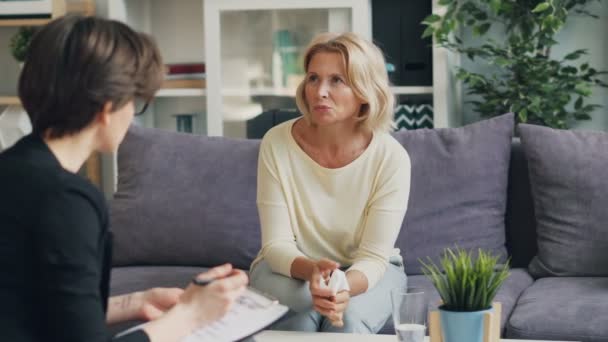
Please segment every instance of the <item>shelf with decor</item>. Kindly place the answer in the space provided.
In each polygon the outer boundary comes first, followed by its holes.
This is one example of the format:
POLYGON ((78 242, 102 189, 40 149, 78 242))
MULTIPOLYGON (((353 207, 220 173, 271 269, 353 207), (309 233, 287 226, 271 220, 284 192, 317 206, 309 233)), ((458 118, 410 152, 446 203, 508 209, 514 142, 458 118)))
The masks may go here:
POLYGON ((123 22, 138 31, 146 33, 153 37, 161 52, 166 68, 167 76, 165 82, 156 95, 155 100, 151 102, 146 113, 136 119, 136 123, 144 126, 171 130, 176 131, 185 129, 187 133, 206 134, 205 121, 205 115, 206 99, 208 91, 205 77, 204 51, 205 47, 202 37, 203 27, 203 2, 199 0, 181 0, 177 2, 171 2, 163 0, 113 0, 108 3, 108 14, 109 18, 123 22), (182 125, 186 114, 193 114, 189 125, 182 125))
POLYGON ((46 24, 55 18, 65 15, 67 13, 76 13, 86 15, 92 15, 95 11, 95 4, 94 0, 38 0, 16 1, 11 1, 0 2, 0 27, 42 26, 46 24))
POLYGON ((240 138, 247 138, 247 123, 264 112, 274 108, 295 108, 295 89, 304 76, 302 65, 302 55, 311 39, 318 33, 353 31, 371 39, 370 0, 295 0, 291 1, 273 0, 260 1, 234 0, 204 0, 204 34, 207 70, 207 113, 214 113, 208 117, 209 134, 240 138))
MULTIPOLYGON (((183 114, 192 116, 192 133, 241 138, 247 138, 247 121, 268 110, 279 108, 295 108, 295 88, 304 75, 301 64, 302 53, 313 36, 324 31, 344 32, 353 31, 375 41, 372 28, 374 4, 381 1, 359 0, 181 0, 177 2, 162 0, 113 0, 108 3, 108 16, 153 36, 158 45, 166 64, 203 63, 205 67, 205 87, 161 88, 146 114, 136 119, 140 125, 176 131, 183 114)), ((431 46, 430 42, 424 42, 425 61, 398 55, 404 63, 397 66, 426 77, 426 81, 393 82, 392 91, 398 99, 422 99, 430 103, 423 108, 423 116, 434 110, 434 127, 445 127, 456 124, 451 118, 455 101, 451 95, 456 87, 451 79, 451 56, 431 46)), ((391 29, 399 30, 400 24, 378 18, 391 37, 391 29)), ((427 0, 423 10, 425 15, 434 10, 438 0, 427 0)), ((416 32, 409 39, 420 40, 420 34, 416 32)), ((384 0, 400 5, 403 0, 384 0)), ((392 38, 401 39, 399 34, 395 34, 392 38)), ((397 45, 409 45, 399 41, 397 45)))
POLYGON ((158 97, 189 97, 206 96, 206 89, 200 88, 161 88, 156 95, 158 97))
POLYGON ((408 95, 433 94, 434 88, 431 86, 393 86, 392 85, 391 90, 395 95, 408 95))
POLYGON ((21 103, 18 97, 16 96, 0 96, 0 106, 4 106, 15 105, 17 106, 21 104, 21 103))
POLYGON ((0 19, 0 27, 9 27, 30 26, 39 26, 47 24, 51 19, 0 19))

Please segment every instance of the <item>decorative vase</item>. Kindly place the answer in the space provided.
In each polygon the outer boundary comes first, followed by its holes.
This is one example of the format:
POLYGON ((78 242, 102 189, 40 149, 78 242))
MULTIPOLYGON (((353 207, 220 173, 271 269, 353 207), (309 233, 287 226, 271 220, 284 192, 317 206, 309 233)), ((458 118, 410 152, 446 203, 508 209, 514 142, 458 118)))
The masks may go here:
POLYGON ((443 310, 441 305, 437 310, 432 310, 429 314, 429 330, 430 342, 500 342, 500 327, 502 307, 501 302, 493 302, 490 309, 471 312, 459 312, 443 310))
POLYGON ((449 311, 439 308, 442 329, 444 338, 444 342, 460 342, 464 341, 471 342, 483 342, 484 328, 484 317, 485 313, 492 312, 492 308, 485 310, 469 312, 463 312, 449 311))
POLYGON ((176 114, 174 115, 176 119, 176 129, 178 132, 189 133, 193 133, 194 131, 194 123, 195 115, 197 114, 189 113, 185 113, 183 114, 176 114))

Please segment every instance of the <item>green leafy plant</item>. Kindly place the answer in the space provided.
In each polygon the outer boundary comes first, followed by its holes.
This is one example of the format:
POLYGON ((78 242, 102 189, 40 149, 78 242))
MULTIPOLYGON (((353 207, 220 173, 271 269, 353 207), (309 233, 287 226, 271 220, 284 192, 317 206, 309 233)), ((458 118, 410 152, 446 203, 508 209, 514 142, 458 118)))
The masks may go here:
POLYGON ((468 312, 489 309, 496 294, 500 287, 509 275, 509 261, 502 265, 498 266, 498 258, 480 249, 476 255, 463 249, 446 249, 444 255, 440 261, 440 268, 429 258, 427 263, 421 261, 423 273, 430 279, 437 290, 443 302, 442 309, 450 311, 463 311, 468 312))
POLYGON ((11 53, 15 59, 19 62, 23 62, 25 60, 30 43, 35 32, 35 29, 32 27, 20 27, 16 34, 11 37, 10 41, 9 46, 11 53))
POLYGON ((579 60, 587 54, 587 49, 575 50, 558 59, 551 56, 551 48, 556 45, 555 34, 565 25, 569 15, 573 14, 598 18, 585 9, 588 3, 600 0, 439 0, 439 5, 446 9, 443 15, 432 14, 422 22, 427 27, 422 37, 434 36, 438 45, 462 54, 472 60, 494 66, 496 71, 485 74, 459 68, 456 75, 466 85, 468 94, 476 95, 476 100, 472 101, 475 111, 483 117, 495 116, 507 112, 516 112, 519 122, 530 122, 557 128, 569 128, 578 120, 589 120, 592 112, 601 106, 587 103, 594 86, 608 87, 607 83, 599 77, 607 71, 598 71, 587 63, 579 60), (479 38, 480 44, 464 43, 462 27, 479 38), (488 32, 494 27, 504 32, 504 40, 487 39, 488 32))

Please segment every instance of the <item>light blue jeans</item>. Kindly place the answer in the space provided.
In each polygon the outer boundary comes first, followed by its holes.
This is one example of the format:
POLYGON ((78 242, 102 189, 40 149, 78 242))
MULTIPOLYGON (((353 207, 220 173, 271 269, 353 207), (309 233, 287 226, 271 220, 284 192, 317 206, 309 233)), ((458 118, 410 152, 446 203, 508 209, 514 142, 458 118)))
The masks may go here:
POLYGON ((289 313, 269 328, 273 330, 303 331, 312 332, 337 332, 367 334, 377 333, 391 316, 392 311, 390 293, 393 288, 407 288, 407 278, 401 265, 389 264, 384 276, 371 290, 351 298, 343 316, 344 326, 339 328, 332 326, 330 321, 313 309, 308 282, 287 277, 273 272, 267 263, 263 260, 254 266, 250 273, 250 286, 276 297, 283 304, 290 308, 289 313))

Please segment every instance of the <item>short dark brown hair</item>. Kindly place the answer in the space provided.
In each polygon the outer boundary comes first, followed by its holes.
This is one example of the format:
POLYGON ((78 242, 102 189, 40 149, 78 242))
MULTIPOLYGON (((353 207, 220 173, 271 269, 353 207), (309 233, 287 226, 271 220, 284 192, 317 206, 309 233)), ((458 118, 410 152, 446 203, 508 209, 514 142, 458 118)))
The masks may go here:
POLYGON ((96 17, 67 16, 52 21, 36 33, 29 48, 19 81, 18 90, 20 99, 31 120, 34 133, 55 138, 76 133, 89 125, 107 102, 111 102, 113 110, 119 109, 130 101, 138 98, 149 102, 160 87, 163 79, 163 62, 157 47, 152 38, 145 34, 136 32, 123 23, 96 17))

